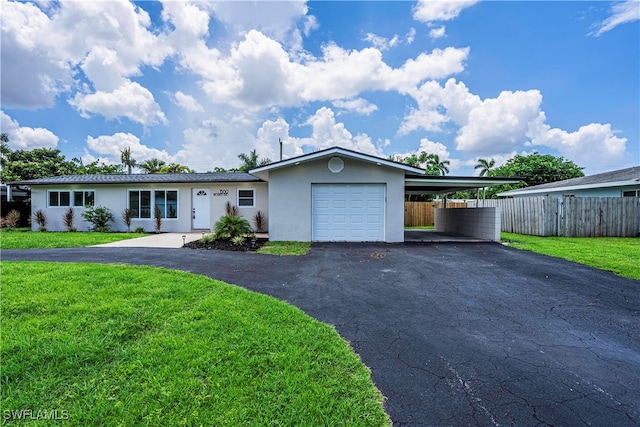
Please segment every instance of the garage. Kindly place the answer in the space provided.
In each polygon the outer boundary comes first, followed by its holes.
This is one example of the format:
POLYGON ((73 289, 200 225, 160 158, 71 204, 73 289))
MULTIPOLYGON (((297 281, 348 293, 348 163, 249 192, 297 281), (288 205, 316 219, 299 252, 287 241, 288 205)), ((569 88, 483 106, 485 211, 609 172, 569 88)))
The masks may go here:
POLYGON ((385 184, 312 184, 312 241, 385 241, 385 184))

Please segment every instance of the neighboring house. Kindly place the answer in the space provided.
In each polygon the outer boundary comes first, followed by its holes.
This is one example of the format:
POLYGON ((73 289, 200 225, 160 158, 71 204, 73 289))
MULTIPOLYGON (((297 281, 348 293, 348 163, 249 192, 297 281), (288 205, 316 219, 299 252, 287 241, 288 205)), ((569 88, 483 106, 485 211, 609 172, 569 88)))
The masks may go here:
MULTIPOLYGON (((98 175, 63 176, 12 183, 31 186, 32 212, 40 209, 48 216, 47 228, 52 231, 65 231, 62 220, 64 211, 71 207, 78 212, 77 229, 86 230, 89 225, 81 219, 80 213, 87 206, 107 206, 116 218, 112 230, 126 231, 126 227, 120 219, 122 211, 129 207, 134 213, 133 228, 142 227, 147 231, 154 230, 154 208, 160 207, 163 217, 162 232, 186 232, 194 230, 210 230, 223 214, 226 201, 238 207, 240 215, 251 221, 258 209, 266 214, 270 240, 325 241, 373 241, 404 242, 404 193, 434 194, 452 192, 462 189, 518 182, 507 178, 439 177, 425 176, 423 169, 337 147, 327 149, 277 162, 242 173, 98 175)), ((493 228, 493 219, 487 219, 493 228)), ((475 223, 467 218, 466 223, 475 223)))
POLYGON ((636 197, 640 196, 640 166, 637 166, 628 168, 587 176, 549 183, 498 193, 497 195, 501 197, 527 197, 540 196, 563 197, 636 197))

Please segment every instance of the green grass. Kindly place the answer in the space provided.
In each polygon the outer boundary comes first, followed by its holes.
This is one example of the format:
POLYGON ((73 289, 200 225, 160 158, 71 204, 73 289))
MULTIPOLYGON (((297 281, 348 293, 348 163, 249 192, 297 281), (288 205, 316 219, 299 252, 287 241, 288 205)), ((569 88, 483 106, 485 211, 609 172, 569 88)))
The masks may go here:
POLYGON ((305 255, 309 250, 311 246, 311 242, 283 241, 269 241, 257 251, 258 253, 265 254, 285 256, 294 256, 305 255))
POLYGON ((436 228, 432 225, 430 226, 404 226, 405 230, 426 230, 424 229, 431 230, 436 228))
POLYGON ((509 243, 509 246, 565 259, 594 267, 600 269, 613 272, 618 275, 634 279, 640 279, 640 238, 621 238, 605 237, 583 238, 553 237, 543 237, 515 234, 502 232, 501 237, 502 241, 509 243))
POLYGON ((64 425, 140 425, 163 426, 196 425, 234 426, 243 425, 313 426, 318 425, 389 426, 390 422, 382 407, 382 397, 371 381, 369 372, 349 346, 331 327, 312 319, 297 309, 273 298, 192 274, 149 267, 110 265, 5 261, 0 263, 2 276, 1 403, 3 410, 56 410, 70 417, 64 425))
POLYGON ((20 249, 53 248, 80 247, 107 243, 134 238, 143 237, 144 235, 136 233, 109 233, 87 232, 33 232, 28 229, 20 229, 14 230, 4 229, 0 229, 0 248, 5 249, 20 249))

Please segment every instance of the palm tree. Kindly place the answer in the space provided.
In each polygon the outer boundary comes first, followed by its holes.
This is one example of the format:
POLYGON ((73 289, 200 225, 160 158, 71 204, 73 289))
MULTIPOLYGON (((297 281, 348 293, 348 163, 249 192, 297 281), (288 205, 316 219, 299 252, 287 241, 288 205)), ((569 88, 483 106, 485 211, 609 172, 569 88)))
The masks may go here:
POLYGON ((138 165, 140 169, 144 171, 144 173, 151 174, 160 173, 162 169, 166 164, 165 162, 156 158, 152 158, 143 162, 138 165))
POLYGON ((130 147, 127 148, 121 151, 121 163, 125 166, 127 167, 128 174, 131 175, 132 173, 132 168, 137 165, 137 161, 131 157, 131 151, 130 147))
POLYGON ((243 171, 245 172, 251 169, 271 163, 271 160, 267 158, 260 159, 257 153, 256 149, 252 149, 248 154, 242 153, 237 156, 244 163, 238 169, 239 171, 243 171))
POLYGON ((191 173, 192 171, 190 168, 184 165, 179 164, 175 163, 171 163, 171 164, 163 166, 160 170, 161 173, 191 173))
MULTIPOLYGON (((495 164, 494 158, 489 161, 485 159, 479 158, 475 166, 475 170, 480 169, 480 173, 479 176, 482 177, 490 173, 495 164)), ((484 205, 484 201, 486 197, 486 187, 483 187, 483 207, 484 205)))
POLYGON ((495 160, 491 158, 490 162, 485 159, 479 158, 476 165, 475 166, 475 170, 480 169, 480 173, 479 176, 482 177, 489 174, 490 170, 491 171, 495 164, 495 160))
POLYGON ((449 169, 450 161, 448 160, 440 160, 439 155, 435 154, 428 154, 426 160, 426 175, 441 175, 443 176, 449 173, 449 169))

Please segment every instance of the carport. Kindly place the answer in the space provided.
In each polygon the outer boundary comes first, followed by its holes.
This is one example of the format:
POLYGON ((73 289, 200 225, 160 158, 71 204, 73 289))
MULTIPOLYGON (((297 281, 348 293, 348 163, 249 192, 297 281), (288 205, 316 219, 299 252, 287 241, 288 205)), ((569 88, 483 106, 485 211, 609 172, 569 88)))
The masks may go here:
POLYGON ((446 204, 446 195, 455 192, 489 187, 497 185, 517 183, 521 179, 509 177, 463 177, 441 176, 413 176, 405 176, 405 196, 418 195, 445 195, 442 208, 435 209, 435 225, 434 230, 405 231, 405 241, 410 242, 476 241, 500 241, 501 213, 499 207, 483 207, 447 209, 446 204))

